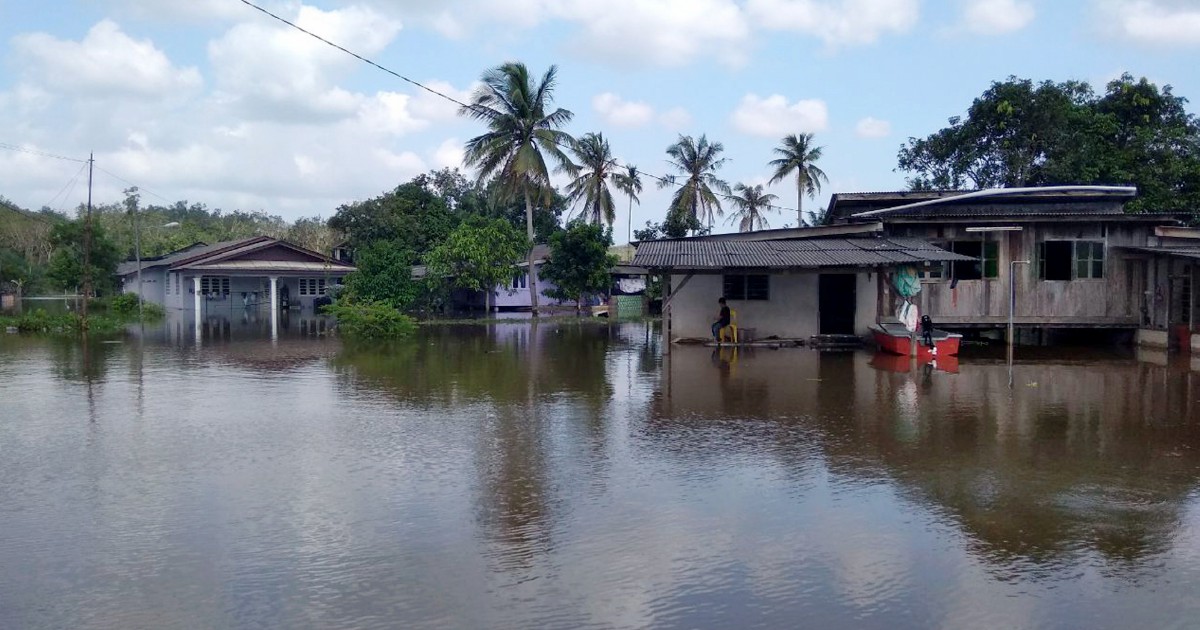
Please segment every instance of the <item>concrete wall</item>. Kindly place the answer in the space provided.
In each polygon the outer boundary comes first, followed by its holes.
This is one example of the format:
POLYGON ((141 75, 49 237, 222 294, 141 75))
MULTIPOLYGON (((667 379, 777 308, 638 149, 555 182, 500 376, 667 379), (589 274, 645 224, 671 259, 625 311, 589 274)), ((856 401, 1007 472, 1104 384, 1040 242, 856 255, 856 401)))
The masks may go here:
MULTIPOLYGON (((738 327, 753 328, 759 339, 774 335, 783 338, 806 338, 820 333, 819 290, 819 272, 799 272, 769 275, 769 300, 728 300, 729 307, 736 312, 738 327)), ((680 291, 675 293, 671 303, 672 333, 673 338, 707 338, 711 336, 711 326, 719 311, 718 299, 723 295, 723 276, 719 274, 705 275, 696 274, 680 291)), ((875 271, 862 270, 857 273, 855 327, 856 334, 867 335, 869 326, 875 323, 877 288, 875 271)), ((678 287, 686 276, 676 274, 672 279, 672 287, 678 287)))
MULTIPOLYGON (((164 267, 142 268, 142 301, 163 305, 166 287, 166 273, 164 267)), ((121 277, 121 293, 137 294, 138 290, 137 272, 121 277)))
MULTIPOLYGON (((269 278, 265 276, 230 276, 230 292, 228 296, 201 296, 202 307, 205 313, 229 313, 247 308, 255 308, 266 305, 269 300, 270 286, 269 278)), ((169 309, 188 311, 194 310, 194 275, 184 274, 168 274, 165 280, 159 285, 166 290, 158 303, 169 309), (178 286, 174 277, 178 275, 178 286)), ((318 296, 299 296, 299 277, 287 277, 281 276, 278 280, 277 289, 281 294, 284 286, 288 288, 291 304, 304 309, 311 309, 314 301, 318 296)), ((327 278, 327 283, 332 283, 334 278, 327 278)))
MULTIPOLYGON (((497 287, 493 295, 493 306, 498 308, 511 309, 529 309, 531 305, 531 293, 528 287, 530 282, 526 281, 526 288, 512 288, 511 283, 497 287)), ((543 280, 537 275, 539 296, 539 306, 548 306, 562 304, 562 302, 548 296, 545 292, 555 288, 554 284, 543 280)), ((534 273, 536 277, 538 267, 535 267, 534 273)))

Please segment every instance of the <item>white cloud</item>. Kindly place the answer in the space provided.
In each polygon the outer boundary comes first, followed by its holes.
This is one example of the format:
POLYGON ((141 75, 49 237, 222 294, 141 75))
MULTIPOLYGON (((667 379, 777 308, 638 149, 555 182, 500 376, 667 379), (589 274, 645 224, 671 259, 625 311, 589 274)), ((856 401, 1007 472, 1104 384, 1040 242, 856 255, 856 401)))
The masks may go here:
POLYGON ((449 138, 440 144, 434 152, 433 157, 433 163, 436 168, 462 168, 464 151, 462 142, 456 138, 449 138))
MULTIPOLYGON (((230 2, 226 0, 156 0, 149 2, 142 0, 117 0, 117 3, 133 14, 141 18, 181 20, 231 19, 246 18, 255 10, 239 2, 230 2)), ((261 4, 266 4, 268 9, 275 8, 270 5, 280 4, 276 2, 257 2, 261 4)))
POLYGON ((29 81, 66 93, 111 96, 148 97, 168 97, 180 92, 190 92, 200 87, 203 82, 198 69, 177 67, 149 40, 136 40, 125 34, 115 22, 103 20, 91 28, 81 42, 62 40, 45 33, 34 33, 15 37, 13 46, 26 63, 24 67, 29 81))
POLYGON ((662 113, 659 117, 659 123, 671 131, 681 131, 691 126, 693 122, 693 117, 687 110, 681 107, 674 107, 662 113))
MULTIPOLYGON (((285 26, 264 22, 246 22, 232 27, 225 35, 209 44, 209 56, 215 71, 221 100, 240 109, 241 114, 254 118, 276 120, 334 120, 352 115, 362 107, 362 97, 336 86, 335 82, 356 60, 305 34, 285 26)), ((298 25, 335 42, 350 42, 360 54, 372 55, 384 49, 401 29, 401 23, 384 18, 370 9, 355 6, 329 12, 303 5, 294 17, 298 25)))
POLYGON ((811 133, 826 130, 828 123, 828 109, 825 101, 814 99, 802 100, 789 104, 783 95, 773 95, 764 99, 754 94, 746 94, 732 115, 732 121, 736 129, 747 134, 772 138, 794 133, 811 133))
POLYGON ((636 0, 610 0, 606 2, 591 0, 571 0, 552 6, 556 16, 579 24, 583 32, 572 38, 571 49, 592 59, 599 59, 621 65, 681 66, 703 56, 710 56, 727 65, 738 66, 746 61, 746 47, 750 37, 750 30, 742 10, 734 0, 659 0, 652 2, 636 0))
POLYGON ((917 23, 919 11, 919 0, 749 0, 746 6, 747 13, 763 28, 771 30, 787 30, 811 35, 823 40, 830 49, 875 43, 881 36, 890 33, 906 33, 917 23))
POLYGON ((871 139, 888 137, 891 133, 891 126, 890 122, 871 117, 867 117, 859 121, 856 126, 856 134, 858 137, 871 139))
POLYGON ((1200 4, 1190 0, 1102 0, 1097 3, 1101 22, 1106 30, 1117 37, 1143 44, 1158 46, 1200 46, 1200 4))
POLYGON ((650 122, 654 116, 654 109, 644 102, 623 100, 619 95, 609 92, 596 95, 592 100, 593 108, 598 112, 605 123, 619 127, 635 127, 642 126, 650 122))
POLYGON ((1022 29, 1033 21, 1036 11, 1029 1, 1015 0, 972 0, 964 6, 963 21, 964 27, 971 32, 984 35, 1009 33, 1022 29))

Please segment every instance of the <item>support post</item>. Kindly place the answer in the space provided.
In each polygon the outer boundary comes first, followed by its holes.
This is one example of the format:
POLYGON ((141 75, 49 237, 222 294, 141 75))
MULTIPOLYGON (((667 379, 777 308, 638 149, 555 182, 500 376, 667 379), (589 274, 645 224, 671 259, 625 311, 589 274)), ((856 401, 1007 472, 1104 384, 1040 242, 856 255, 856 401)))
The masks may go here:
POLYGON ((1011 350, 1015 343, 1015 323, 1016 283, 1015 266, 1019 264, 1029 264, 1029 260, 1010 260, 1009 288, 1010 290, 1008 327, 1008 345, 1011 350))
POLYGON ((269 276, 270 296, 271 335, 272 340, 277 339, 278 333, 278 318, 279 314, 278 291, 278 276, 269 276))
POLYGON ((662 354, 669 357, 671 350, 671 299, 672 295, 671 286, 671 278, 670 274, 664 273, 662 276, 662 285, 663 301, 662 314, 663 320, 662 331, 662 354))
POLYGON ((201 344, 202 336, 201 323, 202 313, 201 280, 201 276, 193 276, 194 324, 194 334, 197 345, 201 344))

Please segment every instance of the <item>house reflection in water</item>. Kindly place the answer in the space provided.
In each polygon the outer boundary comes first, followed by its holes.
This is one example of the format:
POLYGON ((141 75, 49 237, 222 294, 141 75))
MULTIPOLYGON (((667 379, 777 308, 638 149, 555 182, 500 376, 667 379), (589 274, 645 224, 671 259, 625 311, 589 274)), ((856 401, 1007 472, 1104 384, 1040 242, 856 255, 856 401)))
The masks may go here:
POLYGON ((912 365, 911 371, 875 361, 869 353, 821 353, 799 350, 743 350, 679 347, 667 361, 663 385, 645 430, 649 438, 669 448, 700 448, 723 460, 740 453, 769 452, 784 465, 808 470, 819 460, 840 483, 856 487, 882 485, 967 535, 971 547, 999 573, 1027 563, 1058 563, 1082 553, 1095 553, 1114 565, 1150 564, 1155 555, 1166 550, 1178 528, 1200 464, 1200 374, 1180 365, 1159 365, 1120 358, 1039 359, 1016 363, 1013 387, 1004 360, 963 359, 960 374, 912 365))

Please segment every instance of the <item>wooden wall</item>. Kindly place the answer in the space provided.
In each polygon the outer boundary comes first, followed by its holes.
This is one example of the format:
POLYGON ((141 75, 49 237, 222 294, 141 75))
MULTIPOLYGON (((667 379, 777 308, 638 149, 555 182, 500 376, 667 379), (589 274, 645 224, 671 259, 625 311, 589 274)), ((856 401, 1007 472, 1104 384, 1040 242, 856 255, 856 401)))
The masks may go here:
POLYGON ((1145 246, 1153 228, 1147 224, 1084 222, 1014 222, 1009 225, 1021 225, 1022 231, 973 233, 965 232, 970 223, 891 224, 885 229, 889 234, 922 238, 940 244, 954 240, 988 239, 999 243, 999 278, 978 280, 961 280, 953 287, 950 278, 924 281, 918 303, 922 311, 941 324, 971 326, 1003 326, 1008 322, 1010 282, 1016 281, 1015 321, 1018 325, 1057 326, 1112 326, 1131 327, 1139 324, 1146 279, 1144 263, 1116 248, 1123 246, 1145 246), (1039 280, 1035 263, 1039 243, 1048 240, 1084 240, 1105 242, 1105 277, 1101 279, 1079 279, 1068 281, 1039 280), (1011 279, 1008 266, 1012 260, 1029 260, 1029 264, 1017 266, 1011 279))

